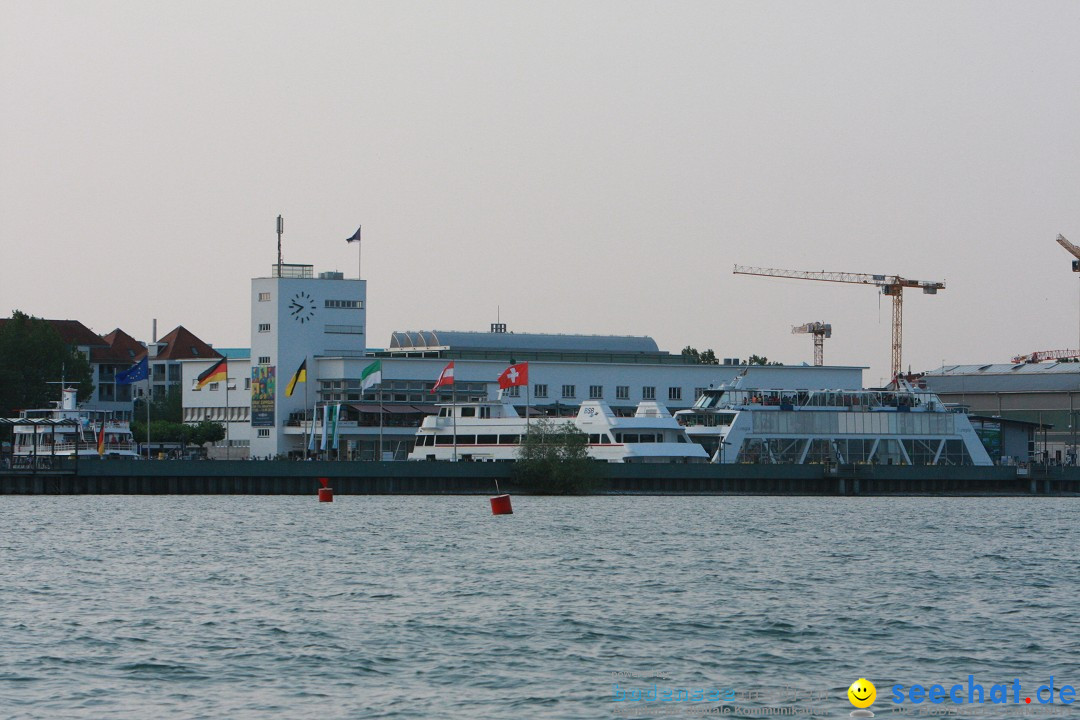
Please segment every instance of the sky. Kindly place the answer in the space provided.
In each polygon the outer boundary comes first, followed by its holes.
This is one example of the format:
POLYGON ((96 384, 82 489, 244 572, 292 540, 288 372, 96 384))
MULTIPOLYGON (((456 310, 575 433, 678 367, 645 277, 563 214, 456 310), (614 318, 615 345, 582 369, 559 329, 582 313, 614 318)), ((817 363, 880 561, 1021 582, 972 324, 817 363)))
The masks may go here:
POLYGON ((1080 348, 1080 278, 1054 239, 1059 232, 1080 245, 1080 3, 1072 2, 316 2, 0 2, 0 311, 79 320, 101 334, 118 327, 146 341, 154 317, 162 334, 180 323, 217 347, 249 346, 250 277, 268 275, 276 255, 275 218, 285 216, 284 259, 367 279, 369 346, 386 346, 393 330, 486 330, 497 317, 513 331, 653 336, 662 349, 712 348, 720 358, 760 355, 788 364, 813 361, 813 340, 790 329, 812 320, 832 323, 825 363, 866 366, 871 385, 889 375, 890 301, 871 287, 733 275, 733 265, 886 274, 947 282, 936 297, 909 291, 904 302, 904 364, 919 372, 947 364, 1001 362, 1033 350, 1080 348), (363 224, 362 256, 344 240, 363 224))

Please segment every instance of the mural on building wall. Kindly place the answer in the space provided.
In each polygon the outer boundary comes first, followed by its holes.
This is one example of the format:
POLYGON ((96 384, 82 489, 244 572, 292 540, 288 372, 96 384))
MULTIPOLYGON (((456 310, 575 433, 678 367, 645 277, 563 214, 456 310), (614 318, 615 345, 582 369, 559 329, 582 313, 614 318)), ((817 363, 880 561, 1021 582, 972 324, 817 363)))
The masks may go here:
POLYGON ((259 365, 252 368, 251 396, 251 427, 273 427, 275 423, 275 394, 276 386, 275 367, 259 365))

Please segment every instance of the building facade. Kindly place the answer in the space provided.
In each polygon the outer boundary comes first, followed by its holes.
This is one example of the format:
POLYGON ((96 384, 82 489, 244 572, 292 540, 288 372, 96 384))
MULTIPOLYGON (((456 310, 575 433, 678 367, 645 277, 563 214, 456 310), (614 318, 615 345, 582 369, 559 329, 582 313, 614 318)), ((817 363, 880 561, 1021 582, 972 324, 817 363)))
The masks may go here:
POLYGON ((311 385, 319 379, 317 357, 363 358, 366 350, 366 281, 344 278, 341 273, 327 272, 315 277, 311 265, 274 265, 271 276, 251 280, 250 416, 252 456, 263 457, 302 451, 285 430, 310 410, 311 385), (303 364, 307 370, 307 379, 291 396, 286 393, 288 382, 303 364))
MULTIPOLYGON (((1076 464, 1078 441, 1077 425, 1080 420, 1080 363, 1060 362, 969 365, 948 366, 924 373, 919 382, 938 395, 942 401, 962 407, 974 415, 1020 421, 1035 425, 1032 460, 1063 464, 1076 464)), ((1016 459, 1011 451, 1004 457, 1016 459)))

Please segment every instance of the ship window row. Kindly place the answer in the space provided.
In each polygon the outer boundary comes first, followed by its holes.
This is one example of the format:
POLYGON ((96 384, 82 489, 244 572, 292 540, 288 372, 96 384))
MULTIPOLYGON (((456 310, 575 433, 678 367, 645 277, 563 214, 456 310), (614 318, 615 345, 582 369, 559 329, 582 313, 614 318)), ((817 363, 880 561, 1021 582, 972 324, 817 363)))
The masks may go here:
MULTIPOLYGON (((474 407, 462 407, 460 410, 460 417, 470 417, 491 418, 491 408, 488 406, 482 406, 478 408, 474 407)), ((450 408, 440 408, 439 417, 450 417, 450 408)))
POLYGON ((482 434, 478 435, 470 434, 457 435, 455 444, 455 435, 419 435, 416 440, 416 445, 424 447, 435 446, 466 445, 519 445, 522 437, 518 434, 482 434))
POLYGON ((683 426, 713 427, 730 425, 735 417, 735 413, 689 413, 678 415, 677 419, 683 426))
POLYGON ((950 413, 918 413, 864 412, 840 413, 797 411, 787 412, 757 412, 753 416, 753 432, 759 434, 811 434, 944 435, 953 434, 955 430, 955 416, 950 413))
MULTIPOLYGON (((628 444, 633 443, 656 443, 669 442, 673 440, 666 440, 663 433, 623 433, 615 432, 615 442, 628 444)), ((685 442, 685 438, 678 436, 678 442, 685 442)))

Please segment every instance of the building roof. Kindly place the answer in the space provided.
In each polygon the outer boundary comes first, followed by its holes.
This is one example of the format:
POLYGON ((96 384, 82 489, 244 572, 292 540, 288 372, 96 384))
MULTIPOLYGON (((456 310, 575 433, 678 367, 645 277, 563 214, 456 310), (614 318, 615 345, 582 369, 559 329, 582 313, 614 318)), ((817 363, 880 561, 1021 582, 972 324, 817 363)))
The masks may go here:
POLYGON ((660 353, 657 343, 649 336, 622 336, 522 333, 503 333, 433 330, 429 331, 407 331, 393 332, 389 350, 447 348, 458 350, 542 351, 627 353, 660 353))
POLYGON ((112 362, 117 364, 128 363, 133 364, 139 360, 147 354, 146 348, 131 336, 118 328, 103 337, 108 347, 91 348, 91 362, 100 363, 112 362))
POLYGON ((1026 363, 948 365, 938 369, 927 371, 926 376, 984 375, 1003 374, 1009 375, 1020 374, 1054 374, 1058 373, 1075 374, 1080 374, 1080 363, 1064 362, 1052 362, 1026 363))
MULTIPOLYGON (((78 320, 63 320, 45 319, 58 333, 65 344, 77 346, 102 347, 107 345, 103 338, 95 333, 78 320)), ((10 318, 0 318, 0 328, 5 324, 10 318)))
POLYGON ((940 393, 1070 391, 1080 390, 1080 363, 1047 362, 1037 363, 966 365, 945 366, 925 373, 922 379, 930 390, 940 393))
POLYGON ((220 354, 231 360, 237 360, 250 359, 250 348, 214 348, 220 354))
POLYGON ((221 357, 220 353, 182 326, 179 326, 158 341, 159 349, 157 355, 151 360, 213 359, 221 357))

